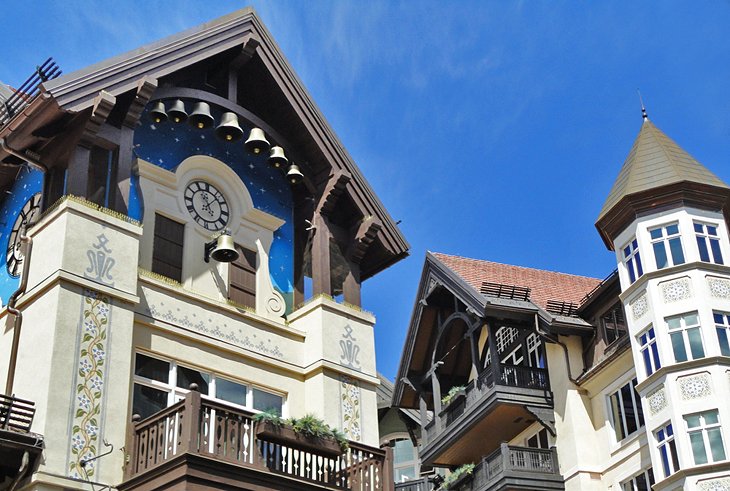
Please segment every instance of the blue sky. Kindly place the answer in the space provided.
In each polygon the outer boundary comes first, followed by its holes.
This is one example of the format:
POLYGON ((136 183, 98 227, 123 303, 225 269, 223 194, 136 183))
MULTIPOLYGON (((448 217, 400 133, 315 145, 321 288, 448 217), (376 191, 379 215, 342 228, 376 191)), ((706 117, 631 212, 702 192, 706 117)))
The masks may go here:
POLYGON ((275 1, 231 2, 170 1, 58 2, 5 0, 4 45, 0 63, 0 81, 19 85, 43 59, 52 55, 66 73, 252 4, 334 129, 413 246, 410 257, 365 283, 362 302, 377 315, 376 336, 378 367, 387 377, 395 376, 426 250, 604 278, 615 266, 613 255, 604 248, 593 223, 642 123, 636 88, 640 88, 652 121, 725 181, 730 183, 730 1, 699 2, 481 2, 275 1))

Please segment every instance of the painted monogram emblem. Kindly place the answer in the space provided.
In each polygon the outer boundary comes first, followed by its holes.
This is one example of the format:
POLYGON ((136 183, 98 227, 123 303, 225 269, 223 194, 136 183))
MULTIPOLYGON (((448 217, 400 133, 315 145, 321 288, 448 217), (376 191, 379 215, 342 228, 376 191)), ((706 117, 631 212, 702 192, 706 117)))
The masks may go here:
POLYGON ((89 260, 89 266, 85 272, 85 277, 110 286, 114 285, 113 277, 111 275, 111 270, 115 264, 115 260, 110 255, 112 250, 107 247, 109 241, 103 233, 97 236, 98 242, 92 245, 92 249, 87 249, 87 256, 89 260))
POLYGON ((345 333, 343 334, 343 338, 340 342, 341 352, 342 350, 341 359, 342 363, 346 366, 360 371, 360 363, 358 359, 360 348, 356 343, 356 340, 352 334, 353 329, 348 324, 345 328, 345 333))

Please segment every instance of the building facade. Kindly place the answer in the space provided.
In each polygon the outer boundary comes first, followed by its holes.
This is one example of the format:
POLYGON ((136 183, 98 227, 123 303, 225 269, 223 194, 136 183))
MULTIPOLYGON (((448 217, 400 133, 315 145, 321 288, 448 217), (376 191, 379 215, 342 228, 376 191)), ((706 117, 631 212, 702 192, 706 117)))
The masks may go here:
POLYGON ((392 484, 389 450, 379 448, 377 387, 372 314, 361 308, 360 283, 408 255, 408 244, 324 119, 256 14, 246 9, 73 73, 37 72, 21 102, 5 110, 0 119, 0 181, 4 254, 0 274, 3 329, 0 342, 0 373, 7 386, 0 403, 0 468, 6 489, 388 489, 392 484), (313 442, 306 432, 322 433, 313 442))
POLYGON ((428 252, 394 390, 394 405, 420 410, 422 431, 420 455, 423 468, 440 467, 452 471, 443 484, 424 479, 396 485, 399 489, 523 490, 713 490, 730 489, 730 463, 727 451, 730 394, 728 332, 728 223, 729 188, 644 117, 642 128, 595 224, 609 249, 616 252, 617 270, 601 280, 428 252))

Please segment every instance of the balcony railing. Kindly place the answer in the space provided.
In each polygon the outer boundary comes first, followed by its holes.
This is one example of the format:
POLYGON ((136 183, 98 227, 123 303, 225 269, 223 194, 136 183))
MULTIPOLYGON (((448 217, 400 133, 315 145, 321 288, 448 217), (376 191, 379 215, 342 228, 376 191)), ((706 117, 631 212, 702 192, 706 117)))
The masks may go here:
POLYGON ((513 446, 502 443, 500 448, 477 464, 473 471, 470 479, 466 479, 459 485, 449 489, 460 491, 477 491, 507 489, 528 489, 532 490, 553 489, 563 489, 563 480, 560 474, 555 450, 550 450, 513 446), (503 483, 499 487, 495 487, 499 481, 503 483))
MULTIPOLYGON (((491 366, 484 369, 479 375, 477 379, 473 381, 467 386, 464 397, 457 398, 437 416, 441 421, 441 430, 446 429, 472 407, 485 397, 489 392, 493 390, 495 385, 511 387, 549 391, 550 387, 547 369, 518 365, 508 365, 500 363, 495 371, 491 366)), ((430 441, 434 439, 439 431, 435 419, 426 426, 426 440, 430 441)))
POLYGON ((403 482, 395 483, 395 491, 431 491, 434 487, 433 483, 429 479, 429 477, 423 477, 417 480, 409 480, 403 482))
POLYGON ((32 402, 4 395, 0 395, 0 430, 6 430, 23 433, 29 433, 35 413, 35 404, 32 402))
POLYGON ((157 468, 169 461, 187 453, 216 459, 221 462, 258 470, 288 478, 326 486, 330 488, 356 491, 379 490, 387 491, 392 489, 392 476, 388 470, 385 451, 353 442, 347 451, 336 457, 321 455, 315 450, 304 449, 291 445, 266 441, 257 436, 252 413, 222 403, 201 398, 199 392, 191 391, 183 400, 134 425, 129 446, 129 462, 125 471, 125 481, 157 468))

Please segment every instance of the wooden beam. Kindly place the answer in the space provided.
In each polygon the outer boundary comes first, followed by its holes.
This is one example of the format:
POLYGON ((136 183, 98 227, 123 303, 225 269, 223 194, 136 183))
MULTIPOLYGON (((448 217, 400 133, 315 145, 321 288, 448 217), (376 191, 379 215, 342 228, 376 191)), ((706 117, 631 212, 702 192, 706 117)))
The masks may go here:
POLYGON ((123 122, 124 126, 130 128, 134 128, 137 124, 146 104, 147 104, 158 85, 158 80, 148 77, 144 77, 138 81, 136 94, 128 109, 123 122))
POLYGON ((314 227, 314 234, 311 252, 313 295, 325 294, 332 295, 331 282, 330 245, 330 238, 331 236, 327 219, 319 213, 315 213, 312 222, 314 227))
POLYGON ((90 149, 93 145, 97 134, 102 125, 105 123, 109 115, 113 109, 116 103, 116 97, 102 90, 95 99, 91 113, 80 138, 79 145, 90 149))
POLYGON ((228 100, 237 104, 238 80, 239 70, 253 58, 260 43, 257 39, 249 38, 242 46, 239 54, 229 63, 228 76, 228 100))
POLYGON ((348 258, 354 262, 359 263, 365 255, 369 247, 375 239, 382 228, 382 223, 376 218, 369 216, 364 219, 359 226, 350 247, 348 254, 348 258))
POLYGON ((343 170, 339 170, 330 176, 325 186, 317 207, 318 212, 329 216, 334 209, 339 198, 344 192, 348 183, 351 181, 351 176, 343 170))
POLYGON ((361 306, 361 291, 360 272, 359 265, 351 261, 348 261, 348 270, 343 283, 343 291, 344 301, 353 305, 361 306))

